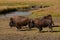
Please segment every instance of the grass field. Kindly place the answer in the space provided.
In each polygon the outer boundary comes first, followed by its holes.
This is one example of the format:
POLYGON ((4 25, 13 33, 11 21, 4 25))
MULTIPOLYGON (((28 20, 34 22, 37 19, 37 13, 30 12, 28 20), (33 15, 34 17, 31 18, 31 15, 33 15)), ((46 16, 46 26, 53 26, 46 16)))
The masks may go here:
MULTIPOLYGON (((14 27, 15 28, 10 28, 8 24, 9 22, 9 18, 4 18, 6 19, 0 19, 0 40, 60 40, 60 27, 54 27, 53 30, 54 32, 53 33, 49 32, 46 32, 50 29, 48 28, 44 28, 43 30, 44 32, 43 33, 39 33, 37 28, 32 29, 31 31, 26 31, 28 30, 24 31, 16 31, 18 30, 14 27)), ((40 8, 36 10, 31 10, 32 14, 27 17, 33 18, 40 17, 50 14, 53 16, 53 20, 56 25, 60 25, 60 0, 0 0, 0 10, 3 10, 8 8, 12 8, 16 7, 14 8, 21 7, 32 5, 48 5, 51 7, 44 8, 40 8)))

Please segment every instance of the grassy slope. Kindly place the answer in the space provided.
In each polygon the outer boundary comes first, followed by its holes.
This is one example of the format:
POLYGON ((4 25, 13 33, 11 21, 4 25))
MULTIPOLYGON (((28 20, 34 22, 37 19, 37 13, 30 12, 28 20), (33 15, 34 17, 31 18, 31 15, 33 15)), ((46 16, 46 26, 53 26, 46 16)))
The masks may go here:
POLYGON ((47 14, 50 14, 53 15, 54 17, 60 17, 60 5, 59 4, 60 4, 60 1, 59 0, 52 0, 52 1, 51 0, 45 0, 42 2, 45 5, 44 3, 47 3, 47 5, 50 5, 50 7, 47 8, 39 9, 38 10, 34 10, 32 16, 30 16, 34 18, 34 17, 39 17, 43 15, 47 15, 47 14), (49 4, 48 4, 49 3, 49 4), (51 5, 50 4, 51 4, 51 5))

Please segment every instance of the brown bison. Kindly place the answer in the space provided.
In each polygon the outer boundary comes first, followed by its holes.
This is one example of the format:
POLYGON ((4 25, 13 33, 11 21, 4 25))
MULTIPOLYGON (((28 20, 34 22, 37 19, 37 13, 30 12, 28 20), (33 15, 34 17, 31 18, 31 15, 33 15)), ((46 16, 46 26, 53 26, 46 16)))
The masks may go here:
POLYGON ((9 26, 11 27, 15 26, 17 29, 21 29, 22 26, 27 26, 25 25, 29 24, 30 19, 26 17, 22 16, 15 16, 10 18, 9 26))
POLYGON ((46 15, 48 16, 43 16, 45 17, 38 19, 40 18, 37 18, 33 20, 30 21, 29 26, 31 30, 31 27, 35 27, 35 26, 40 30, 38 31, 42 31, 43 27, 49 27, 51 30, 49 31, 52 31, 52 24, 53 26, 54 24, 52 19, 52 15, 46 15))

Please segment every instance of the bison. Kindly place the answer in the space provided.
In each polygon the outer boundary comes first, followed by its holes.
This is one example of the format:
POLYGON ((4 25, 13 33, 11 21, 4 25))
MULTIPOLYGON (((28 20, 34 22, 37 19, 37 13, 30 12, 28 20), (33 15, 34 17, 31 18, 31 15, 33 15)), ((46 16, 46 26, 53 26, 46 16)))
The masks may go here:
POLYGON ((33 27, 37 27, 39 29, 40 33, 44 27, 49 27, 50 30, 51 28, 50 32, 51 30, 52 32, 52 25, 54 25, 54 23, 52 19, 52 15, 48 14, 50 15, 45 16, 41 18, 36 18, 30 21, 29 26, 30 30, 32 26, 33 27))
POLYGON ((14 16, 10 18, 9 26, 11 27, 15 27, 14 26, 18 29, 21 29, 23 25, 24 26, 25 26, 29 24, 30 19, 28 17, 20 16, 14 16))

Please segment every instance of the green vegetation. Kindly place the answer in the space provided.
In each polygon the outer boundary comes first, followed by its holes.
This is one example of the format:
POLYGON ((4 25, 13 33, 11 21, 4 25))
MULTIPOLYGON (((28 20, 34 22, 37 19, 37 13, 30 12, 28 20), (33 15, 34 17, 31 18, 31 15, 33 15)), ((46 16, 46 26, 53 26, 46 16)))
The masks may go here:
POLYGON ((32 12, 32 16, 31 14, 30 17, 33 18, 44 16, 50 14, 54 17, 60 17, 60 14, 59 13, 55 13, 49 12, 51 13, 41 12, 32 12))

